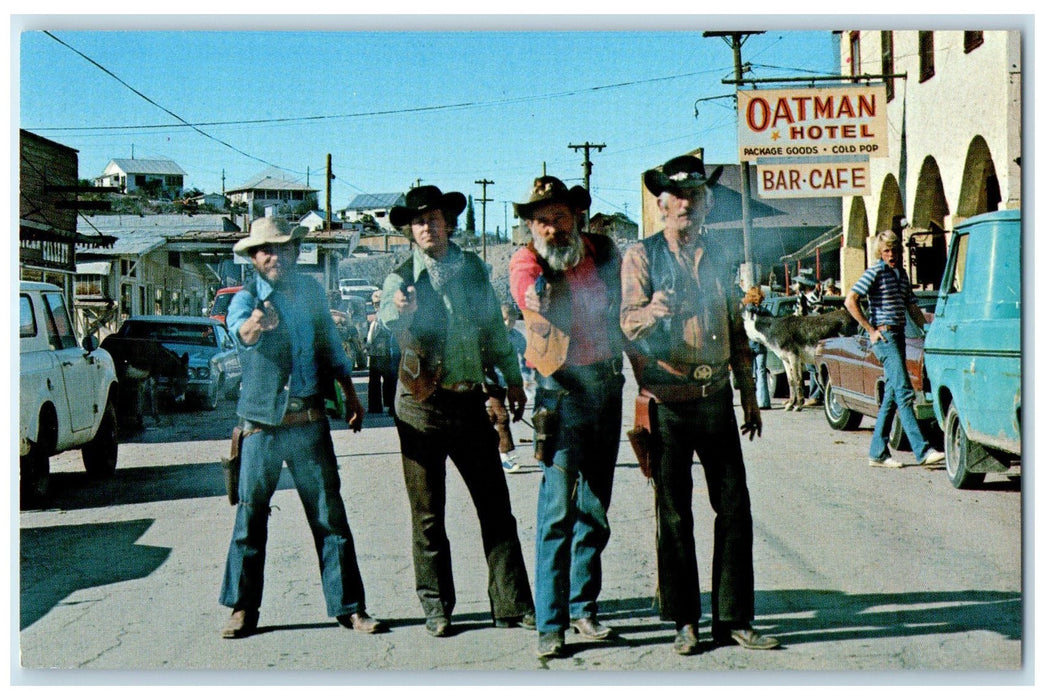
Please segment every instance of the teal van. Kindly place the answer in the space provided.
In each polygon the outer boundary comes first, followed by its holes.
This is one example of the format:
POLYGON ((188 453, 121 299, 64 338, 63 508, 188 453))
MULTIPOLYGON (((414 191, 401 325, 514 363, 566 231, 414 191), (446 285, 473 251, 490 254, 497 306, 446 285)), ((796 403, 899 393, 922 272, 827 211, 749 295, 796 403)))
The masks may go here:
POLYGON ((955 488, 970 488, 982 484, 987 472, 1004 472, 1020 460, 1022 439, 1021 250, 1021 212, 1014 209, 975 216, 959 224, 953 233, 934 318, 924 341, 925 367, 930 383, 936 417, 944 431, 947 474, 955 488))

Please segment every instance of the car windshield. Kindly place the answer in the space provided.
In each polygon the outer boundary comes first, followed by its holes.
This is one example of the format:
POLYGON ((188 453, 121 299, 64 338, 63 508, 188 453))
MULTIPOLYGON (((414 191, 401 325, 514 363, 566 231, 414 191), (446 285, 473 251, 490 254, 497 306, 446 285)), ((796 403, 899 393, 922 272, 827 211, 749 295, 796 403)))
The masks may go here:
POLYGON ((226 315, 231 301, 235 293, 219 294, 215 299, 212 310, 209 312, 213 315, 226 315))
POLYGON ((217 347, 217 338, 213 327, 209 325, 188 323, 165 322, 127 321, 120 334, 126 337, 149 339, 158 341, 162 343, 172 343, 213 347, 217 347))

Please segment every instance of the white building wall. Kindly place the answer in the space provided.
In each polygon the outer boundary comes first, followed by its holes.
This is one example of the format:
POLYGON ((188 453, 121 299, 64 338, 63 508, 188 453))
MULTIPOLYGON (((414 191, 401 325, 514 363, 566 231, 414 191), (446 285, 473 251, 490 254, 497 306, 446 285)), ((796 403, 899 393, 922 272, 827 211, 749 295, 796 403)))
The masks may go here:
MULTIPOLYGON (((1001 197, 999 208, 1020 208, 1020 168, 1015 161, 1021 155, 1021 34, 1015 31, 984 31, 984 42, 966 55, 964 48, 964 31, 934 31, 935 76, 920 83, 919 42, 918 31, 893 31, 894 74, 907 73, 907 79, 895 79, 895 96, 888 104, 889 156, 871 159, 871 195, 864 198, 870 235, 875 232, 882 193, 882 184, 890 173, 900 184, 905 216, 912 221, 922 165, 930 155, 938 166, 949 213, 940 223, 947 232, 963 219, 958 214, 969 146, 977 135, 986 140, 998 179, 1001 197), (906 125, 906 177, 901 170, 901 133, 906 125)), ((861 70, 868 74, 882 74, 881 31, 860 31, 861 70)), ((849 31, 841 33, 841 66, 850 66, 849 31)), ((843 199, 843 226, 848 240, 853 197, 843 199)), ((843 280, 851 283, 862 270, 843 270, 843 280)), ((858 265, 857 256, 850 256, 851 263, 858 265)))

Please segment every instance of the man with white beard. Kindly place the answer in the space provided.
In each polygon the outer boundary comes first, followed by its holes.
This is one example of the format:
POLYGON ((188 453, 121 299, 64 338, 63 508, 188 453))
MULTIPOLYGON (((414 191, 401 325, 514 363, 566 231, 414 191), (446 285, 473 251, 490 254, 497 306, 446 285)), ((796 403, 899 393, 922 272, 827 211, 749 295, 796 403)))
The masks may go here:
POLYGON ((415 246, 410 257, 385 278, 379 317, 398 337, 401 353, 395 404, 395 421, 401 445, 404 478, 412 516, 412 541, 416 591, 426 618, 426 630, 436 638, 451 634, 451 616, 456 602, 450 547, 446 531, 446 459, 453 460, 476 507, 488 571, 488 592, 495 626, 535 629, 532 597, 498 449, 498 436, 488 417, 483 386, 486 367, 497 367, 506 379, 508 407, 518 421, 527 403, 518 360, 508 336, 485 265, 474 253, 463 251, 449 239, 466 202, 461 192, 444 192, 428 184, 408 191, 404 205, 391 208, 389 221, 410 237, 415 246))
POLYGON ((586 639, 606 639, 612 630, 599 622, 597 600, 602 584, 601 554, 611 536, 607 517, 620 438, 622 398, 622 335, 619 322, 620 294, 620 255, 611 238, 578 232, 578 223, 592 200, 580 185, 569 189, 556 177, 537 177, 525 203, 515 203, 516 214, 526 222, 533 240, 515 253, 509 265, 511 293, 524 315, 527 340, 526 360, 535 367, 536 389, 534 418, 536 455, 543 472, 537 505, 535 587, 538 640, 537 657, 556 657, 563 653, 566 628, 571 627, 586 639))

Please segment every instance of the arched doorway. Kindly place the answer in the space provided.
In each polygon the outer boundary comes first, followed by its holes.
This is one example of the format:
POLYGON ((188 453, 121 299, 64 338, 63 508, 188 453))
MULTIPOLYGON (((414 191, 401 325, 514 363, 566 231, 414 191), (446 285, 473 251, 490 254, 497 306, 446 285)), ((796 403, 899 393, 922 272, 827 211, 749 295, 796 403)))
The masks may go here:
POLYGON ((1000 186, 989 147, 984 138, 978 135, 970 142, 965 162, 956 216, 965 219, 979 214, 998 210, 1001 200, 1000 186))
POLYGON ((840 261, 841 277, 839 284, 842 289, 846 290, 854 283, 867 267, 866 247, 869 234, 866 207, 863 197, 856 197, 852 198, 840 261))
POLYGON ((882 194, 880 198, 875 224, 874 233, 892 229, 894 217, 906 215, 902 195, 896 179, 890 172, 884 179, 882 185, 882 194))
POLYGON ((950 213, 938 165, 932 156, 927 156, 920 169, 909 233, 906 244, 908 250, 906 264, 913 286, 936 289, 941 278, 946 257, 946 231, 943 225, 950 213))

